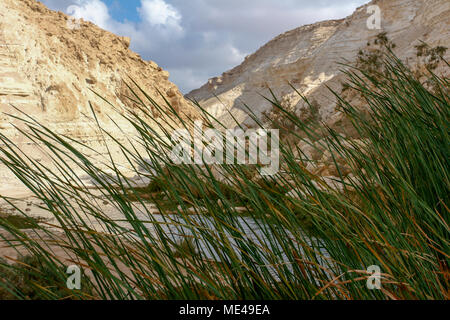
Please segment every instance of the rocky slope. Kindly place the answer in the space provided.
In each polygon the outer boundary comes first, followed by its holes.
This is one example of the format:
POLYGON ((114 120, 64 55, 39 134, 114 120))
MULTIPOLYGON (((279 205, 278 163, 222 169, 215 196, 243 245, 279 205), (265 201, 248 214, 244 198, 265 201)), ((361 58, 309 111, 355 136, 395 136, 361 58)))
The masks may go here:
POLYGON ((450 47, 450 0, 375 0, 359 8, 350 16, 341 20, 327 21, 301 27, 280 35, 246 58, 242 64, 218 77, 209 80, 207 84, 187 95, 197 101, 224 124, 228 126, 234 126, 234 120, 228 114, 229 110, 241 123, 249 120, 243 104, 247 104, 257 115, 269 111, 273 106, 260 95, 270 96, 268 88, 271 88, 285 107, 294 108, 300 115, 309 111, 302 99, 295 93, 290 84, 311 100, 317 102, 320 120, 334 123, 339 116, 335 109, 335 99, 326 86, 340 91, 342 78, 340 62, 355 62, 359 51, 376 38, 380 33, 385 32, 396 45, 395 51, 401 59, 416 58, 416 51, 414 47, 421 40, 432 46, 441 46, 450 47), (367 10, 369 5, 377 5, 381 8, 382 21, 380 30, 368 30, 367 21, 371 15, 367 10))
MULTIPOLYGON (((110 118, 117 122, 125 132, 132 132, 131 126, 122 120, 119 114, 114 111, 91 91, 95 91, 109 101, 116 107, 123 109, 134 106, 126 97, 129 93, 124 81, 131 78, 144 88, 157 102, 162 103, 157 90, 166 95, 175 108, 189 113, 193 112, 192 107, 184 98, 176 86, 168 80, 169 74, 152 61, 145 61, 137 54, 129 50, 130 39, 117 36, 99 28, 91 23, 82 21, 76 27, 66 14, 49 10, 42 4, 34 0, 0 0, 0 132, 20 145, 22 150, 39 159, 41 157, 36 146, 23 138, 14 127, 18 122, 5 115, 6 113, 19 114, 13 105, 26 114, 34 117, 54 130, 88 144, 98 150, 100 138, 92 120, 85 116, 90 113, 89 101, 91 102, 103 127, 113 129, 113 123, 110 118)), ((4 169, 0 168, 0 178, 3 189, 12 179, 4 169)))

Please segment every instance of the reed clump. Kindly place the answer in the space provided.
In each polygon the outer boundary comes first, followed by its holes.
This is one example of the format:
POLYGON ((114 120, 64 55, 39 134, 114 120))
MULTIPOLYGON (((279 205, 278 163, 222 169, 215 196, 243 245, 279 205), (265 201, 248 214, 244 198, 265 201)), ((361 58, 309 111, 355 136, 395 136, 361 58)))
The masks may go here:
MULTIPOLYGON (((290 123, 290 141, 281 141, 280 150, 281 171, 273 177, 261 176, 258 171, 239 165, 175 165, 168 160, 171 117, 179 118, 187 129, 193 124, 168 105, 164 110, 160 131, 149 125, 133 110, 122 115, 136 127, 138 135, 129 141, 146 148, 142 153, 132 146, 117 144, 133 166, 146 169, 135 172, 156 178, 143 190, 134 187, 111 160, 108 171, 95 165, 66 139, 24 115, 23 120, 27 127, 22 133, 35 141, 45 142, 48 157, 53 158, 57 169, 29 160, 20 149, 0 133, 0 141, 7 146, 0 149, 0 161, 14 172, 54 216, 58 231, 40 226, 40 231, 56 241, 72 256, 76 257, 93 276, 86 279, 91 285, 95 296, 101 299, 430 299, 448 299, 449 267, 449 123, 450 117, 448 80, 430 72, 434 90, 430 91, 407 66, 390 53, 377 58, 377 66, 382 63, 382 70, 346 69, 347 89, 357 91, 366 101, 365 112, 335 92, 342 111, 363 143, 356 143, 330 128, 323 129, 318 140, 316 127, 312 128, 276 101, 271 101, 290 123), (304 140, 323 141, 322 148, 330 152, 338 174, 333 182, 306 169, 311 159, 306 159, 297 145, 304 140), (113 220, 106 215, 96 195, 70 174, 75 165, 99 185, 102 192, 121 217, 113 220), (367 270, 375 264, 381 271, 381 288, 370 291, 366 285, 372 274, 367 270), (166 208, 158 199, 169 199, 176 209, 166 208), (239 216, 238 205, 249 213, 246 217, 239 216), (155 215, 151 209, 154 203, 162 214, 155 215), (341 174, 341 163, 345 163, 347 174, 341 174), (60 162, 61 153, 68 160, 60 162)), ((60 268, 63 262, 38 241, 25 236, 18 228, 1 223, 3 241, 18 243, 58 276, 46 280, 59 287, 66 276, 60 268)), ((139 112, 149 114, 148 105, 163 109, 151 99, 140 101, 139 87, 133 83, 139 112)), ((27 298, 21 292, 23 288, 2 277, 0 287, 7 287, 16 297, 27 298)), ((204 121, 212 125, 211 116, 204 111, 204 121)), ((103 131, 105 135, 114 137, 113 133, 103 131)))

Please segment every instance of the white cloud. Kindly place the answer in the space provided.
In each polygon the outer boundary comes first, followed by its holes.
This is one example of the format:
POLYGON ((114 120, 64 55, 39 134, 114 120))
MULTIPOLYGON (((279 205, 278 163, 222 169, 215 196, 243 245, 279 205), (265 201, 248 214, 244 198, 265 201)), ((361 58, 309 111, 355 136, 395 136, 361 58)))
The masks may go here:
POLYGON ((180 24, 182 19, 182 17, 178 10, 171 5, 166 3, 164 0, 141 0, 141 6, 138 10, 143 20, 153 26, 166 27, 175 31, 181 32, 183 30, 180 24))
POLYGON ((95 24, 102 28, 107 29, 110 27, 111 22, 111 18, 109 14, 108 7, 102 1, 98 0, 79 0, 74 4, 67 6, 66 13, 70 15, 76 19, 82 18, 95 24))
POLYGON ((240 52, 240 50, 233 46, 230 47, 231 56, 230 58, 232 62, 233 62, 236 64, 242 62, 247 55, 248 54, 240 52))

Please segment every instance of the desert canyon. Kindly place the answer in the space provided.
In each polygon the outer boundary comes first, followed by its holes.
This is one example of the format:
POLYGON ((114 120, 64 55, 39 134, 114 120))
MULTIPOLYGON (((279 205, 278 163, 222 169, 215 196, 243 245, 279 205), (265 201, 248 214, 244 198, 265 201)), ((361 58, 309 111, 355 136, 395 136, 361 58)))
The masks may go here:
MULTIPOLYGON (((196 101, 225 126, 235 126, 234 118, 242 124, 252 125, 245 104, 260 118, 273 107, 264 97, 272 90, 283 106, 307 119, 311 110, 295 90, 318 105, 318 118, 326 124, 339 129, 343 114, 336 108, 336 101, 329 88, 339 91, 343 82, 342 62, 352 64, 357 60, 358 52, 374 41, 383 31, 395 45, 395 52, 402 60, 415 59, 416 53, 414 46, 424 41, 431 46, 450 47, 450 2, 446 0, 374 0, 356 10, 351 16, 340 20, 326 21, 300 27, 280 35, 246 58, 242 64, 207 82, 204 86, 183 96, 175 84, 169 82, 169 73, 152 61, 146 61, 129 49, 130 39, 117 36, 88 22, 79 21, 76 26, 66 14, 50 10, 36 0, 2 0, 0 6, 0 131, 13 142, 21 145, 24 152, 41 161, 46 161, 40 153, 37 145, 23 138, 15 126, 22 124, 6 114, 32 116, 53 130, 100 150, 104 147, 90 109, 90 103, 103 128, 114 130, 117 123, 125 133, 133 134, 133 129, 120 115, 120 110, 134 107, 126 84, 131 78, 159 103, 164 104, 161 92, 175 108, 194 117, 197 111, 191 100, 196 101), (367 28, 368 6, 378 5, 382 13, 381 30, 371 30, 367 28), (103 97, 114 105, 115 111, 95 94, 103 97)), ((21 194, 17 189, 20 185, 8 171, 0 167, 0 192, 8 195, 21 194)), ((329 155, 316 154, 312 156, 323 163, 330 162, 329 155)), ((324 176, 333 175, 331 170, 325 170, 324 176)))

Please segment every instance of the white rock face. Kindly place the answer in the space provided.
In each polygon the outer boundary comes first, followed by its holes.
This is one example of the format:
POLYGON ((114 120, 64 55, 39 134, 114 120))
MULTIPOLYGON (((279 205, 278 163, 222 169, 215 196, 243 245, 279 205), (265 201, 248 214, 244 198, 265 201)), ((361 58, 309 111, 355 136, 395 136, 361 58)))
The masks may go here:
MULTIPOLYGON (((64 13, 49 10, 40 2, 33 0, 0 0, 0 132, 11 139, 28 155, 40 161, 46 161, 45 155, 41 154, 37 145, 25 139, 13 126, 21 123, 4 114, 32 116, 51 129, 88 145, 101 154, 106 154, 106 149, 93 120, 89 102, 91 102, 103 129, 118 132, 112 120, 119 124, 124 133, 134 134, 132 126, 107 104, 98 97, 93 91, 105 98, 121 111, 127 108, 133 108, 133 103, 125 96, 131 96, 124 82, 133 79, 153 98, 160 103, 164 103, 157 90, 164 94, 175 108, 189 113, 193 108, 184 98, 176 86, 168 80, 169 74, 151 61, 145 61, 137 54, 129 50, 130 39, 117 36, 99 28, 91 23, 82 21, 75 27, 64 13)), ((10 172, 0 165, 0 195, 5 195, 2 190, 18 192, 10 186, 14 181, 10 172)), ((120 152, 113 150, 118 156, 120 152)))
POLYGON ((432 46, 440 45, 450 48, 450 0, 375 0, 370 3, 357 9, 354 14, 345 19, 318 23, 301 27, 278 36, 251 55, 240 65, 219 77, 211 79, 202 87, 186 95, 195 99, 226 126, 234 126, 235 123, 229 112, 240 122, 249 121, 244 102, 259 116, 272 108, 271 104, 260 96, 271 97, 268 88, 272 89, 276 96, 283 104, 293 106, 300 112, 305 109, 304 102, 291 87, 289 83, 308 98, 318 102, 321 119, 330 122, 335 114, 335 99, 326 86, 340 91, 343 78, 339 62, 355 62, 359 50, 364 48, 382 32, 387 32, 388 37, 396 44, 395 53, 403 59, 416 57, 415 45, 420 44, 420 39, 432 46), (368 30, 367 21, 372 14, 367 12, 370 5, 377 5, 381 10, 381 30, 368 30))

